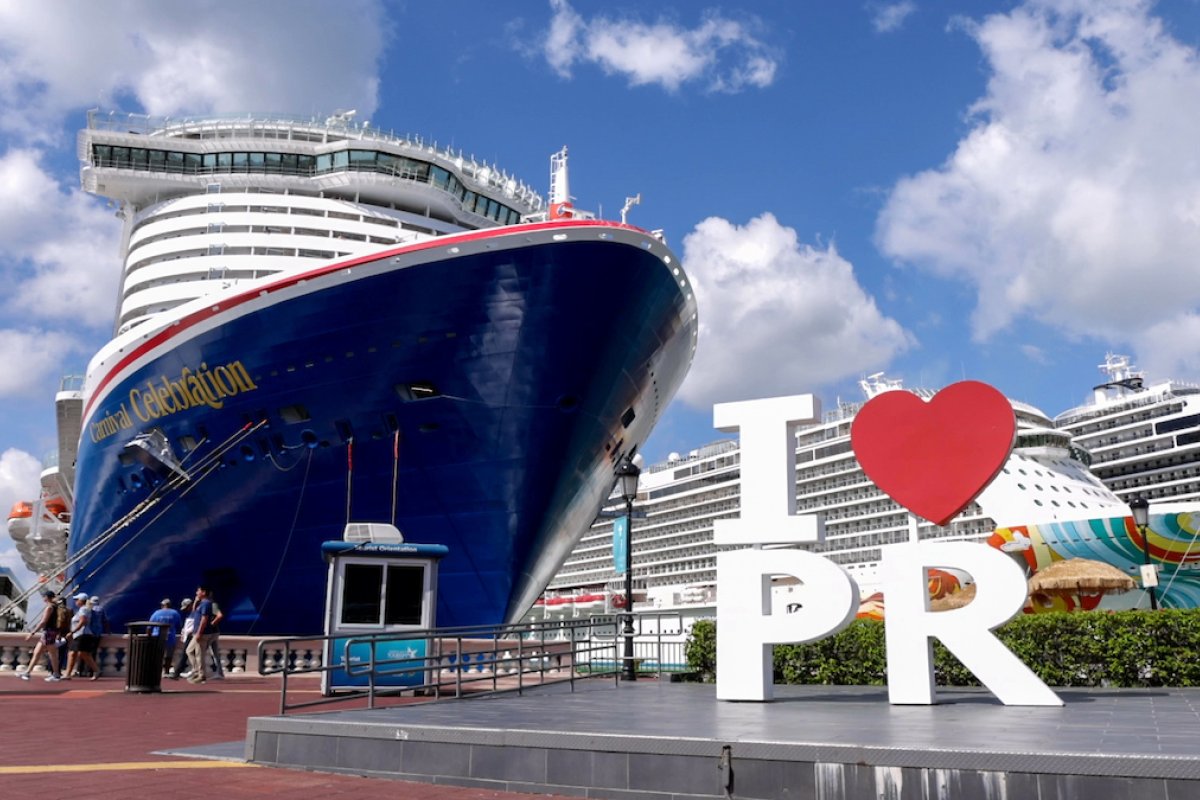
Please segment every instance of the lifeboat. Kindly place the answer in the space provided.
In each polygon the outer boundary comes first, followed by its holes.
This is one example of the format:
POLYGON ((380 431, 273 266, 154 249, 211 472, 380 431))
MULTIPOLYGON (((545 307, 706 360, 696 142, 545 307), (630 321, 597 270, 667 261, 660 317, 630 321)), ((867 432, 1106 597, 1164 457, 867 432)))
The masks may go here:
POLYGON ((45 501, 44 506, 46 511, 60 521, 69 521, 69 513, 66 505, 59 497, 45 501))
POLYGON ((9 520, 18 519, 26 519, 32 517, 33 511, 33 503, 28 501, 18 501, 13 505, 8 518, 9 520))

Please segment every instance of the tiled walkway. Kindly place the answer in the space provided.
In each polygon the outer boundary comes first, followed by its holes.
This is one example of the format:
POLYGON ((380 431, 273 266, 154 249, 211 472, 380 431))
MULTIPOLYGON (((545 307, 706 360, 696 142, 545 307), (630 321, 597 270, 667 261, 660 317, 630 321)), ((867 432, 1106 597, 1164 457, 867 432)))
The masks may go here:
MULTIPOLYGON (((197 687, 184 682, 165 681, 163 694, 125 694, 123 680, 108 678, 94 682, 78 679, 55 684, 36 677, 26 683, 11 673, 0 673, 0 722, 5 732, 0 742, 0 797, 85 798, 175 797, 201 786, 203 794, 229 800, 274 796, 337 798, 403 797, 407 800, 519 800, 523 795, 468 788, 260 767, 233 761, 202 760, 158 753, 245 739, 247 717, 278 713, 278 680, 238 676, 197 687)), ((294 679, 292 686, 311 693, 316 697, 316 682, 294 679)))

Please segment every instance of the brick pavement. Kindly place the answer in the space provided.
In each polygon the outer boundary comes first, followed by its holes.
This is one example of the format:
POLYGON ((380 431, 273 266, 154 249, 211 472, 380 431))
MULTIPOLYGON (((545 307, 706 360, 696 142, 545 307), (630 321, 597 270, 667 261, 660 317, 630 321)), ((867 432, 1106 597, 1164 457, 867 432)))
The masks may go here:
MULTIPOLYGON (((0 796, 26 796, 42 798, 89 798, 175 797, 196 787, 208 795, 230 800, 287 794, 293 797, 351 798, 400 797, 410 800, 520 800, 531 795, 345 775, 326 774, 184 758, 153 753, 245 739, 247 717, 277 714, 279 680, 254 676, 236 677, 199 686, 165 680, 163 694, 125 694, 123 678, 46 683, 37 675, 27 683, 10 673, 0 673, 0 724, 5 732, 0 742, 0 796)), ((289 702, 299 701, 304 693, 318 696, 314 678, 289 681, 289 702)))

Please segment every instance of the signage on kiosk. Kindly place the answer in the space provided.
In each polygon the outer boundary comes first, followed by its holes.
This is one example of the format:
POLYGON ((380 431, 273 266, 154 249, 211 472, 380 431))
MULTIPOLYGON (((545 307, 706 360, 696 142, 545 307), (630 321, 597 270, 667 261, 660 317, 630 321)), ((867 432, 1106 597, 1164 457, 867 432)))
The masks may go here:
POLYGON ((425 683, 425 660, 430 651, 428 638, 403 635, 407 633, 427 631, 435 626, 438 563, 449 551, 444 545, 407 544, 393 525, 373 523, 354 523, 347 525, 344 540, 323 542, 321 552, 328 564, 326 612, 324 664, 338 667, 322 673, 322 692, 327 695, 337 690, 368 687, 368 671, 374 654, 376 686, 418 686, 425 683))

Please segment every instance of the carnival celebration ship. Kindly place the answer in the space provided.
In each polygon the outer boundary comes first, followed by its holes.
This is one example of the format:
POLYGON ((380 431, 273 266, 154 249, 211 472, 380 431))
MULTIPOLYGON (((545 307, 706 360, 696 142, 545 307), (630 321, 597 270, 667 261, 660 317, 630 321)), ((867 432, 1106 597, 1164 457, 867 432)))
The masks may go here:
POLYGON ((228 632, 309 633, 322 629, 325 570, 318 547, 352 522, 394 523, 408 541, 449 547, 440 567, 437 625, 466 625, 516 620, 533 603, 608 497, 617 463, 635 454, 686 374, 694 351, 698 312, 688 278, 660 234, 578 213, 569 202, 565 149, 551 160, 550 202, 500 169, 418 139, 381 132, 344 114, 323 120, 270 117, 167 119, 93 112, 78 140, 83 187, 113 202, 123 220, 123 268, 114 338, 92 358, 82 387, 67 386, 58 396, 60 452, 42 475, 42 498, 14 510, 9 526, 32 567, 103 596, 114 621, 144 618, 160 601, 206 582, 222 602, 228 632))
MULTIPOLYGON (((820 423, 799 429, 796 442, 797 512, 823 515, 827 541, 806 546, 842 565, 854 577, 862 593, 864 615, 880 607, 878 567, 884 546, 903 542, 932 539, 989 542, 1038 567, 1053 559, 1038 537, 1040 529, 1076 532, 1081 541, 1098 538, 1102 529, 1124 532, 1129 524, 1129 507, 1087 470, 1088 454, 1073 444, 1068 433, 1054 429, 1049 417, 1030 405, 1011 400, 1017 424, 1017 442, 1003 470, 977 499, 946 527, 916 519, 873 484, 859 466, 850 442, 851 423, 863 403, 840 402, 820 423)), ((738 517, 740 496, 739 447, 735 441, 720 441, 644 469, 636 506, 646 518, 633 520, 634 608, 672 610, 711 607, 716 601, 716 548, 712 537, 714 520, 738 517)), ((620 580, 612 569, 612 520, 602 518, 587 533, 551 584, 534 617, 571 617, 624 607, 620 580)), ((867 399, 882 391, 904 391, 900 383, 875 374, 861 383, 867 399)), ((781 582, 772 590, 777 603, 787 604, 788 585, 781 582)), ((928 400, 935 393, 924 388, 912 392, 928 400)), ((624 504, 612 501, 610 513, 619 514, 624 504)), ((934 593, 953 588, 932 586, 934 593)), ((944 575, 948 584, 957 580, 953 575, 944 575)))

